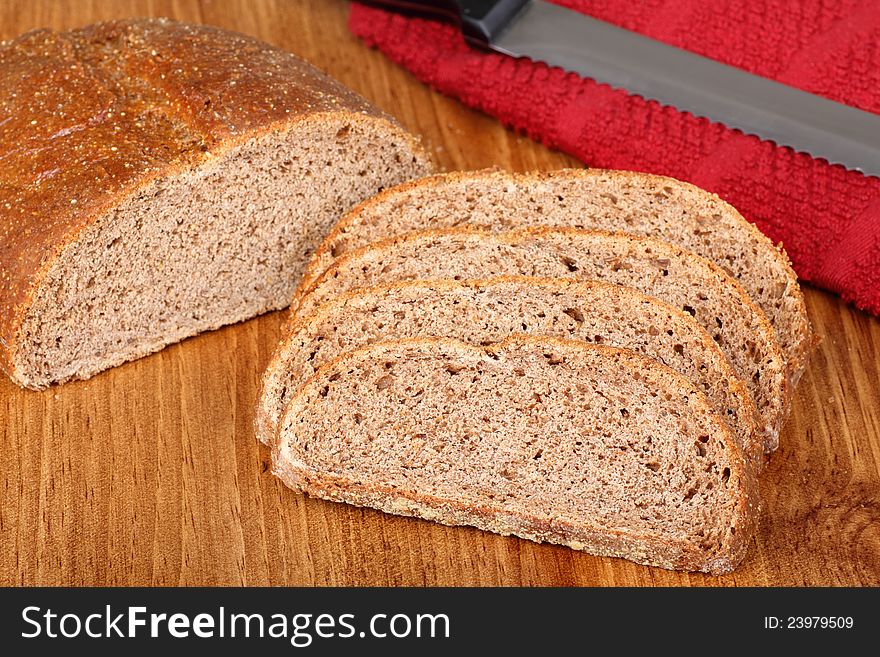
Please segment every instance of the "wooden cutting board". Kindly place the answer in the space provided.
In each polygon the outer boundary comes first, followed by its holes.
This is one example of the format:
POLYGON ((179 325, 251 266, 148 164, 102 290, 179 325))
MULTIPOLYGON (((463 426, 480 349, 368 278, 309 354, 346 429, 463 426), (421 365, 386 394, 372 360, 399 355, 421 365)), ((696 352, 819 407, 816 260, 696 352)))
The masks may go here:
MULTIPOLYGON (((280 335, 281 312, 191 339, 93 378, 39 392, 25 391, 0 378, 0 585, 17 585, 880 585, 880 322, 821 291, 805 290, 811 320, 824 339, 796 393, 791 417, 762 481, 765 506, 758 534, 741 568, 725 578, 676 573, 463 528, 453 528, 307 498, 287 490, 268 473, 268 451, 253 438, 252 422, 259 377, 280 335)), ((548 170, 581 164, 510 132, 492 120, 430 90, 376 52, 370 51, 346 31, 347 5, 340 1, 247 0, 66 2, 17 1, 0 4, 0 39, 42 26, 65 29, 104 19, 151 15, 212 24, 249 33, 305 57, 402 120, 413 132, 423 135, 442 168, 463 169, 497 166, 513 170, 548 170)))

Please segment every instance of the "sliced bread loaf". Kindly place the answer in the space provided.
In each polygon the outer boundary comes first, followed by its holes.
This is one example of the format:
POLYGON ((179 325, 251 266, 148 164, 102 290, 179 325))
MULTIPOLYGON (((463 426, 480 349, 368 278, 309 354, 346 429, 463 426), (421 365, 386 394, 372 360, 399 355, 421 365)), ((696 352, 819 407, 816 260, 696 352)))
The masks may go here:
POLYGON ((315 312, 299 319, 276 351, 263 377, 256 421, 257 436, 268 444, 273 441, 281 415, 293 395, 320 367, 344 352, 376 342, 415 337, 452 337, 477 346, 496 343, 515 333, 572 338, 631 350, 657 360, 689 378, 709 398, 718 414, 729 424, 751 463, 759 467, 763 460, 763 443, 756 431, 756 412, 749 394, 714 341, 689 314, 630 288, 600 282, 521 277, 503 277, 493 279, 457 282, 452 280, 406 281, 343 294, 317 308, 315 312))
POLYGON ((75 377, 84 378, 199 332, 287 306, 310 254, 342 212, 386 187, 430 172, 430 164, 416 140, 392 119, 343 86, 292 55, 251 38, 212 27, 188 25, 166 20, 125 20, 62 33, 39 29, 0 46, 0 365, 17 384, 38 388, 75 377))
POLYGON ((665 177, 634 172, 568 169, 556 172, 524 175, 494 171, 461 172, 442 174, 400 185, 366 201, 345 215, 329 234, 317 252, 304 279, 302 291, 341 254, 374 241, 416 230, 445 228, 468 224, 504 230, 537 225, 553 225, 626 232, 659 237, 695 252, 715 262, 739 282, 768 316, 787 359, 791 384, 795 384, 805 366, 812 341, 810 325, 796 277, 785 254, 732 207, 717 196, 689 184, 665 177))
POLYGON ((455 525, 466 525, 663 567, 719 573, 731 571, 744 557, 757 513, 755 479, 744 463, 741 448, 701 391, 674 370, 632 352, 578 341, 516 336, 496 346, 480 347, 438 338, 375 344, 346 354, 323 366, 290 401, 272 457, 273 470, 289 487, 319 497, 455 525))
POLYGON ((386 282, 413 279, 451 278, 462 279, 509 275, 590 279, 632 287, 692 314, 718 344, 749 389, 760 414, 767 450, 775 449, 789 401, 784 358, 766 317, 739 285, 714 263, 689 251, 657 239, 568 228, 525 229, 506 233, 493 233, 467 228, 417 232, 380 242, 346 253, 321 275, 301 299, 297 315, 306 316, 321 303, 345 291, 379 285, 386 282))

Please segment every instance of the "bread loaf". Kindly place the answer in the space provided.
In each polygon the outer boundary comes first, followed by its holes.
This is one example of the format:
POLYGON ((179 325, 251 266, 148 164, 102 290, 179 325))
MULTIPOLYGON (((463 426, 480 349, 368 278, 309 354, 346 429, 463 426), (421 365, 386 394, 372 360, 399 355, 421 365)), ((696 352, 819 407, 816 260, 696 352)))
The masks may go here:
POLYGON ((343 210, 386 187, 430 172, 429 162, 416 141, 395 122, 349 90, 292 55, 245 36, 214 28, 159 20, 125 20, 62 33, 41 29, 0 45, 0 366, 16 383, 35 388, 76 377, 83 378, 197 333, 287 306, 311 252, 343 210))
POLYGON ((731 571, 742 559, 751 535, 757 510, 755 480, 744 463, 741 448, 701 391, 675 371, 633 352, 578 342, 516 335, 496 346, 478 347, 456 341, 432 339, 379 343, 345 354, 320 368, 292 399, 283 418, 272 458, 273 472, 292 488, 319 497, 457 525, 466 525, 663 567, 719 573, 731 571))
POLYGON ((300 301, 297 315, 306 316, 323 302, 345 291, 374 286, 387 282, 412 279, 451 278, 463 279, 509 275, 593 279, 636 288, 691 314, 716 341, 749 389, 760 415, 767 450, 776 449, 779 430, 786 416, 789 401, 784 358, 768 320, 741 287, 715 264, 691 252, 656 239, 568 228, 524 229, 501 234, 462 228, 411 233, 399 238, 377 242, 342 255, 316 281, 300 301))
POLYGON ((275 353, 263 377, 256 425, 258 437, 268 444, 273 441, 282 412, 295 392, 322 366, 342 353, 380 341, 417 337, 455 338, 479 346, 499 342, 515 333, 560 337, 629 349, 663 363, 690 379, 710 400, 719 416, 729 425, 747 457, 757 468, 762 464, 763 444, 756 432, 756 412, 748 392, 714 341, 690 315, 630 288, 598 282, 520 277, 505 277, 493 279, 457 282, 451 280, 407 281, 340 295, 296 322, 275 353))
POLYGON ((476 225, 501 230, 540 225, 619 231, 662 238, 710 259, 738 281, 769 318, 786 358, 790 384, 794 386, 804 369, 813 338, 802 295, 785 253, 719 197, 684 182, 661 176, 633 172, 574 169, 525 175, 494 171, 460 172, 441 174, 400 185, 360 204, 341 219, 317 251, 303 282, 302 291, 341 254, 374 241, 417 230, 476 225))

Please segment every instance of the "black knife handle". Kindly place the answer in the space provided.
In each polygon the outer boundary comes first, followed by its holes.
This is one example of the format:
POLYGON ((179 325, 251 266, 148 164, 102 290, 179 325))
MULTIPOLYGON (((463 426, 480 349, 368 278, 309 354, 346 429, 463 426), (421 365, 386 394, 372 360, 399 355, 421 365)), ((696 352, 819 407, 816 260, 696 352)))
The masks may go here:
POLYGON ((470 43, 485 48, 500 35, 509 23, 531 0, 359 0, 364 3, 405 13, 411 13, 423 15, 448 22, 454 22, 460 25, 463 35, 470 43))

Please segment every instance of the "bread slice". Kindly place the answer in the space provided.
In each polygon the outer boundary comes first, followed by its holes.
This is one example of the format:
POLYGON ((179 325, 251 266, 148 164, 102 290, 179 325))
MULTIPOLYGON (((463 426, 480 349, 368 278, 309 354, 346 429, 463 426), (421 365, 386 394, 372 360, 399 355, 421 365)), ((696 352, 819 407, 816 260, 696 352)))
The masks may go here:
POLYGON ((495 171, 461 172, 442 174, 402 184, 364 202, 344 216, 319 247, 303 281, 302 291, 339 255, 368 243, 417 230, 445 228, 468 224, 504 230, 537 225, 552 225, 625 232, 662 238, 711 259, 739 282, 769 318, 787 360, 791 385, 795 384, 803 371, 813 339, 801 291, 786 254, 721 198, 687 183, 666 177, 634 172, 569 169, 549 173, 517 174, 495 171))
POLYGON ((763 462, 763 443, 756 431, 757 414, 750 395, 715 342, 690 315, 635 290, 602 282, 522 277, 502 277, 491 279, 456 282, 452 280, 406 281, 339 295, 295 323, 289 335, 281 342, 264 374, 256 417, 257 436, 266 444, 273 443, 279 420, 291 397, 320 367, 344 352, 376 342, 415 337, 450 337, 475 345, 494 344, 515 333, 577 339, 631 350, 657 360, 689 378, 709 398, 718 414, 731 427, 749 462, 760 468, 763 462))
POLYGON ((388 186, 431 172, 430 162, 416 140, 392 119, 343 86, 292 55, 245 36, 210 27, 159 20, 125 20, 61 33, 39 29, 0 46, 0 297, 0 367, 18 384, 34 388, 93 374, 199 332, 287 306, 310 253, 345 209, 388 186))
POLYGON ((273 472, 292 488, 314 496, 455 525, 465 525, 667 568, 726 573, 743 559, 757 514, 755 479, 745 464, 740 446, 705 397, 689 380, 655 361, 626 350, 550 338, 514 336, 495 346, 479 347, 452 340, 432 339, 379 343, 347 353, 322 367, 294 396, 286 411, 272 459, 273 472))
POLYGON ((736 281, 711 262, 691 252, 658 239, 569 228, 533 228, 503 233, 492 233, 470 228, 413 232, 402 237, 378 242, 342 255, 315 282, 309 292, 301 298, 297 314, 303 316, 328 299, 343 292, 398 280, 444 278, 468 279, 507 275, 592 279, 632 287, 690 313, 716 341, 750 391, 760 415, 767 450, 777 448, 778 432, 785 419, 789 400, 783 355, 766 318, 736 281))

